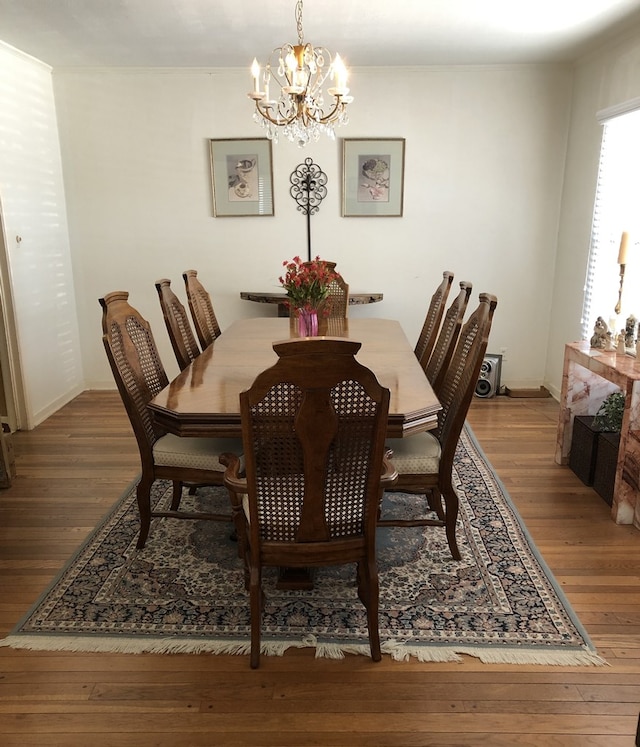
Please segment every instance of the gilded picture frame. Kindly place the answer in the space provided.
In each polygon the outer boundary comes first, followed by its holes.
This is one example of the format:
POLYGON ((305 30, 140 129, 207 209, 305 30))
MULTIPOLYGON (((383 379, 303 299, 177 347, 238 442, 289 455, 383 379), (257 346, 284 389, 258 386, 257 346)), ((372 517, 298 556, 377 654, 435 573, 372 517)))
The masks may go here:
POLYGON ((401 217, 403 213, 405 138, 358 139, 346 138, 343 142, 343 189, 342 212, 343 217, 401 217))
POLYGON ((213 215, 219 217, 274 216, 273 186, 272 149, 271 139, 263 138, 253 139, 232 138, 228 139, 209 139, 213 203, 213 215))

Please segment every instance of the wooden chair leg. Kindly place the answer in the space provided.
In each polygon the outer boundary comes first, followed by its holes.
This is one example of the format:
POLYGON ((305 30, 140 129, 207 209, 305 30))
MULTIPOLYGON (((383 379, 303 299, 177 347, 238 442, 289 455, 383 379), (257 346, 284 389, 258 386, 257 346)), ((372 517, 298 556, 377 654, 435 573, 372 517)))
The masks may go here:
POLYGON ((461 560, 461 555, 457 544, 456 535, 456 529, 459 507, 458 495, 450 482, 442 489, 445 505, 445 528, 448 544, 454 560, 461 560))
POLYGON ((428 491, 426 495, 429 507, 431 510, 435 511, 438 517, 441 521, 445 521, 445 512, 443 506, 442 497, 438 489, 433 489, 428 491))
POLYGON ((140 530, 137 545, 137 549, 143 549, 145 545, 149 533, 151 517, 150 492, 153 480, 142 476, 137 486, 136 492, 140 521, 140 530))
POLYGON ((173 489, 171 507, 170 507, 172 511, 178 511, 180 504, 182 496, 182 482, 178 481, 173 481, 173 489))
POLYGON ((260 648, 261 628, 262 606, 261 569, 257 568, 251 568, 250 573, 250 600, 251 632, 251 643, 250 666, 255 669, 259 667, 260 657, 260 648))
POLYGON ((358 564, 357 572, 358 574, 358 594, 366 609, 368 626, 371 655, 372 660, 377 662, 381 660, 381 649, 379 631, 379 586, 377 565, 363 562, 358 564))

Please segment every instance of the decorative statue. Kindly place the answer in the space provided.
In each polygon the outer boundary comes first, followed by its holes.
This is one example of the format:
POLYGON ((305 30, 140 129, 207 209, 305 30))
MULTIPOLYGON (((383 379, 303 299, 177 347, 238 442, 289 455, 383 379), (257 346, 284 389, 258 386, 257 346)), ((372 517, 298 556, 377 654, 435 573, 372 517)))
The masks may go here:
POLYGON ((635 328, 637 323, 637 319, 634 315, 630 315, 626 320, 625 329, 625 346, 629 348, 633 347, 635 343, 635 328))
POLYGON ((601 316, 599 316, 596 321, 594 327, 594 333, 590 341, 590 346, 593 348, 605 350, 609 348, 611 335, 609 333, 607 324, 601 316))

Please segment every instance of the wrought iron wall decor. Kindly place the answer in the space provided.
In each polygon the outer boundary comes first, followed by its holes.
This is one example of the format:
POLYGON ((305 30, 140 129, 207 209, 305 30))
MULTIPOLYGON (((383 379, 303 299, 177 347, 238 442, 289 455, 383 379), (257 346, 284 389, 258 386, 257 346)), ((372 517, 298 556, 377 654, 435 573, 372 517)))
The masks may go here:
POLYGON ((311 247, 310 220, 312 215, 318 212, 321 203, 327 194, 326 184, 328 180, 327 176, 311 158, 306 158, 304 163, 298 165, 290 176, 291 187, 289 192, 297 203, 297 207, 307 218, 307 243, 308 261, 311 261, 311 247))

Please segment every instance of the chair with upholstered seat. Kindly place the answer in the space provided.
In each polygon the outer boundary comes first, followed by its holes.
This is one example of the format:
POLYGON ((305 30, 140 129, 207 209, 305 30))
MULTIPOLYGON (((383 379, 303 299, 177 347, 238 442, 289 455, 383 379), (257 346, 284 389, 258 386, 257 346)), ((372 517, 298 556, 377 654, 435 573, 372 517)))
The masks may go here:
POLYGON ((198 339, 203 350, 214 342, 216 338, 220 336, 221 330, 216 317, 210 295, 198 279, 196 270, 186 270, 183 275, 188 303, 198 339))
POLYGON ((200 350, 197 343, 185 308, 171 288, 169 279, 160 279, 155 284, 169 337, 180 370, 184 370, 194 359, 200 355, 200 350))
POLYGON ((460 281, 460 291, 447 310, 444 316, 436 342, 425 368, 426 375, 436 395, 440 391, 444 377, 456 345, 472 289, 472 283, 464 281, 460 281))
POLYGON ((239 546, 245 561, 245 580, 250 598, 251 622, 251 667, 259 666, 262 610, 262 573, 264 565, 300 568, 357 563, 358 594, 366 609, 372 660, 381 659, 378 625, 378 575, 376 559, 376 519, 384 488, 392 485, 396 474, 384 455, 390 391, 379 384, 373 373, 354 358, 362 343, 349 340, 305 338, 276 343, 273 347, 279 358, 275 365, 258 375, 250 389, 240 395, 244 453, 244 477, 240 458, 231 454, 220 457, 229 464, 224 480, 231 492, 239 546))
POLYGON ((437 338, 448 295, 453 281, 454 276, 452 272, 446 271, 443 274, 443 280, 436 289, 431 299, 419 337, 416 344, 414 352, 423 368, 425 368, 431 354, 437 338))
POLYGON ((191 519, 231 520, 231 515, 213 513, 180 511, 183 484, 205 484, 222 485, 224 468, 219 462, 219 455, 223 452, 234 451, 242 447, 239 439, 180 437, 165 433, 155 424, 147 407, 150 400, 169 383, 160 359, 149 323, 128 302, 128 291, 115 291, 99 299, 102 310, 103 343, 111 369, 136 438, 140 453, 142 473, 137 486, 137 499, 140 516, 140 530, 137 547, 144 547, 149 531, 151 518, 157 516, 191 519), (153 483, 157 478, 173 481, 173 494, 170 510, 152 510, 150 494, 153 483))
POLYGON ((493 295, 481 293, 479 304, 462 328, 455 350, 445 374, 439 396, 442 409, 438 416, 438 426, 434 431, 419 433, 406 438, 387 440, 389 454, 398 473, 398 480, 393 489, 414 494, 432 496, 444 503, 444 519, 439 511, 438 518, 419 517, 403 520, 379 518, 379 526, 444 526, 449 547, 455 560, 459 560, 461 556, 456 540, 456 526, 458 514, 458 497, 453 484, 453 466, 456 449, 478 378, 486 349, 497 299, 493 295))

